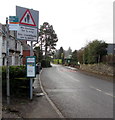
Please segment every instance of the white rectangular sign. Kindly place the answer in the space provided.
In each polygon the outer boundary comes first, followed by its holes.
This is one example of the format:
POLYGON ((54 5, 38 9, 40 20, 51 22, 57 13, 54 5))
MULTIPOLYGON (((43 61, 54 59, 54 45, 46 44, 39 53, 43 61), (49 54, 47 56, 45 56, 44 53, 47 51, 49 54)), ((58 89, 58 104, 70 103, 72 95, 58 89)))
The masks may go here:
POLYGON ((18 31, 19 27, 19 24, 9 24, 9 30, 14 31, 18 31))
POLYGON ((26 68, 27 72, 26 70, 27 76, 28 77, 35 77, 36 75, 36 60, 35 56, 27 56, 26 59, 26 68))
POLYGON ((20 25, 18 30, 17 33, 17 39, 22 40, 35 41, 37 41, 37 28, 30 27, 22 26, 20 25))
POLYGON ((27 76, 30 77, 35 77, 35 66, 30 64, 28 64, 27 67, 27 76))
POLYGON ((19 27, 19 18, 16 16, 9 16, 9 30, 13 31, 17 31, 19 27))

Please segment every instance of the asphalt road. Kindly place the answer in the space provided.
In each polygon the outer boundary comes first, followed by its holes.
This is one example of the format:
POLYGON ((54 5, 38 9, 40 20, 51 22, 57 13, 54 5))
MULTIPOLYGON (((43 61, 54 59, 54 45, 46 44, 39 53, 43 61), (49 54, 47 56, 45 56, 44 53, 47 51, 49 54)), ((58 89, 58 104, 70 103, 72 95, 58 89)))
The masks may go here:
POLYGON ((113 118, 113 97, 114 99, 113 92, 113 83, 106 81, 100 79, 95 77, 86 75, 79 72, 60 65, 53 65, 53 67, 49 68, 44 68, 41 74, 41 78, 42 84, 45 90, 50 98, 59 110, 60 110, 64 117, 69 118, 113 118))

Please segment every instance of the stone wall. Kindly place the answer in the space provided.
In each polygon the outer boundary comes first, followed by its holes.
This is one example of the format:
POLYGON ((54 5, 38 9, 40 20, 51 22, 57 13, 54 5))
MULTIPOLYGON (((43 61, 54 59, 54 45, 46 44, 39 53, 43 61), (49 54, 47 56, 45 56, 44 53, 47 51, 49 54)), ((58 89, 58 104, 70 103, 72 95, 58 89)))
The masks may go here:
POLYGON ((114 68, 115 67, 104 64, 91 64, 93 65, 89 64, 88 65, 82 64, 84 65, 80 65, 80 68, 81 70, 90 72, 103 75, 112 76, 114 75, 114 68))

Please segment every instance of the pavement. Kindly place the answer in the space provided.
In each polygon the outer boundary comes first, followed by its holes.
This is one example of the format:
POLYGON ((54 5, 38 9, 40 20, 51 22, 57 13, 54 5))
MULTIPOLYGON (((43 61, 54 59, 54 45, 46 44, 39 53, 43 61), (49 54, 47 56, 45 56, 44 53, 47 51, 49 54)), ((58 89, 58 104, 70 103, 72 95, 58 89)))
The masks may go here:
POLYGON ((43 87, 40 80, 40 75, 37 74, 35 80, 34 79, 33 89, 34 87, 33 92, 33 100, 31 101, 29 101, 29 103, 21 105, 20 107, 20 105, 16 108, 18 112, 19 111, 18 113, 14 112, 12 112, 5 110, 2 111, 2 117, 5 118, 23 118, 21 119, 26 118, 63 118, 63 116, 53 103, 50 99, 47 94, 43 88, 43 87))

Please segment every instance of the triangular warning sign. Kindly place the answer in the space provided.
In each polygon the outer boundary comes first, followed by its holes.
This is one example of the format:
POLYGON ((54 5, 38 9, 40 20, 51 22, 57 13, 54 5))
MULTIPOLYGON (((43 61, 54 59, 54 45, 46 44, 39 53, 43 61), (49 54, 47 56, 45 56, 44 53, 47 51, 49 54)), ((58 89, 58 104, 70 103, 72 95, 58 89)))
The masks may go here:
POLYGON ((36 26, 36 25, 32 16, 29 10, 27 9, 26 11, 20 20, 20 24, 32 26, 36 26))

